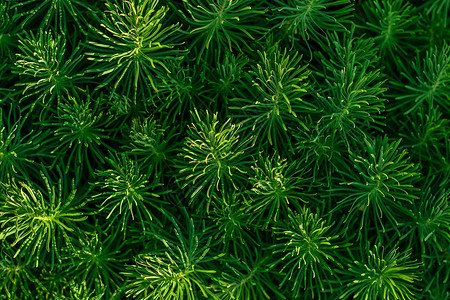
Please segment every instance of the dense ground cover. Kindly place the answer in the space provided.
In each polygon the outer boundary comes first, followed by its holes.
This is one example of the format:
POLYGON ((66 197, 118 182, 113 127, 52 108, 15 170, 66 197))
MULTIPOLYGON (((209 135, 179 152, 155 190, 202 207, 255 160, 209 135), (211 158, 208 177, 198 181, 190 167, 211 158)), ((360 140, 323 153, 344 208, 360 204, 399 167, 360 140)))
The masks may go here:
POLYGON ((376 299, 450 299, 450 93, 449 0, 75 0, 0 0, 0 299, 376 299))

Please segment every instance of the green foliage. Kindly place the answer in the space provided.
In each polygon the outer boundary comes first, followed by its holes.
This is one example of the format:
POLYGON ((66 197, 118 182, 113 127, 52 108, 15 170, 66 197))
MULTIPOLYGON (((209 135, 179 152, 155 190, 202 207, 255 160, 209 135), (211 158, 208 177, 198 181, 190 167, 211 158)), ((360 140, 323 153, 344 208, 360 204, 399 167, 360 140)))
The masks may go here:
POLYGON ((420 17, 413 11, 413 7, 408 1, 398 0, 376 0, 363 3, 364 18, 366 18, 365 23, 362 27, 368 31, 373 37, 373 41, 380 50, 380 54, 383 60, 390 58, 390 64, 385 64, 389 67, 396 62, 398 56, 405 56, 414 49, 418 41, 420 32, 414 27, 420 17))
POLYGON ((427 112, 424 108, 420 108, 416 114, 409 114, 405 121, 400 121, 400 136, 404 139, 404 143, 409 147, 410 151, 418 160, 424 166, 434 165, 439 169, 442 165, 431 158, 430 153, 439 153, 441 149, 445 149, 445 141, 447 138, 450 131, 450 120, 442 117, 444 116, 438 107, 435 107, 427 112), (414 131, 409 130, 412 128, 418 128, 414 131))
POLYGON ((383 247, 375 245, 371 251, 369 248, 367 257, 354 262, 348 266, 347 274, 351 276, 347 285, 345 292, 341 295, 339 299, 346 299, 350 296, 355 299, 400 299, 404 300, 409 299, 416 299, 414 284, 418 281, 417 270, 420 266, 420 264, 410 260, 410 250, 404 253, 400 252, 395 248, 386 253, 383 247))
POLYGON ((106 158, 111 168, 106 170, 99 170, 95 174, 97 180, 93 185, 98 191, 93 200, 100 203, 100 212, 106 214, 105 219, 109 227, 113 225, 118 226, 125 236, 128 223, 135 222, 143 229, 147 229, 146 223, 159 220, 155 216, 160 208, 164 201, 160 199, 161 192, 157 190, 160 185, 156 179, 151 177, 151 172, 142 173, 139 164, 131 159, 125 154, 121 153, 106 158))
POLYGON ((130 133, 131 145, 125 145, 125 148, 129 150, 127 153, 136 157, 136 160, 142 168, 154 172, 157 176, 161 176, 162 172, 167 164, 167 160, 172 159, 176 152, 175 149, 177 145, 175 141, 175 135, 172 129, 162 126, 150 117, 144 120, 134 119, 132 122, 130 133))
POLYGON ((344 177, 344 181, 339 182, 340 186, 333 190, 333 195, 342 197, 333 211, 344 209, 348 211, 345 222, 349 223, 358 222, 360 231, 363 227, 367 231, 367 227, 375 225, 377 231, 386 232, 386 220, 391 227, 398 232, 398 221, 401 216, 406 214, 414 200, 418 198, 415 194, 416 189, 413 184, 418 180, 417 166, 410 162, 405 150, 401 151, 399 147, 401 140, 389 142, 387 137, 380 137, 373 141, 365 139, 365 151, 361 153, 351 153, 350 158, 354 166, 347 171, 339 171, 344 177))
POLYGON ((208 278, 214 274, 215 270, 211 269, 208 263, 217 258, 208 255, 210 240, 195 229, 193 221, 184 211, 183 215, 186 219, 186 227, 183 231, 178 223, 173 217, 169 217, 174 227, 174 233, 167 232, 163 235, 156 235, 156 238, 161 241, 161 247, 154 249, 149 249, 143 254, 136 257, 135 264, 127 267, 127 271, 123 273, 128 279, 127 288, 127 295, 139 299, 161 299, 168 300, 183 299, 192 300, 201 297, 206 298, 209 296, 215 298, 209 288, 208 278))
POLYGON ((247 156, 246 141, 241 140, 238 133, 239 127, 230 123, 230 119, 220 125, 217 114, 210 115, 208 111, 202 117, 196 109, 192 115, 194 122, 188 129, 188 136, 180 154, 181 158, 177 166, 180 170, 180 178, 183 183, 182 188, 186 188, 187 194, 190 195, 189 205, 199 198, 206 202, 196 205, 197 210, 209 210, 211 198, 214 194, 221 193, 227 187, 232 187, 237 190, 241 182, 245 181, 246 165, 245 159, 247 156))
POLYGON ((14 27, 15 23, 13 21, 13 15, 11 6, 9 2, 2 1, 0 4, 0 14, 2 17, 0 20, 0 56, 5 58, 14 56, 13 49, 17 43, 16 39, 16 35, 17 31, 14 27))
MULTIPOLYGON (((64 155, 68 155, 65 161, 67 162, 66 171, 73 165, 82 165, 83 162, 88 167, 90 172, 93 172, 95 165, 100 165, 105 163, 104 154, 104 149, 112 149, 107 144, 110 135, 114 133, 115 129, 111 127, 111 117, 103 115, 102 94, 95 101, 88 93, 85 100, 68 97, 68 101, 59 105, 57 109, 57 120, 53 123, 42 123, 45 125, 57 128, 54 132, 54 138, 53 143, 55 146, 51 153, 56 154, 60 153, 64 155), (61 149, 69 149, 65 152, 61 149)), ((57 160, 53 162, 56 164, 57 160)))
MULTIPOLYGON (((84 284, 82 286, 84 291, 93 291, 97 289, 103 290, 103 294, 109 296, 122 284, 123 279, 120 272, 123 268, 130 250, 124 247, 125 242, 118 242, 119 238, 117 234, 108 235, 96 232, 84 234, 73 242, 73 250, 66 254, 66 263, 65 268, 67 273, 70 278, 75 278, 84 284)), ((77 292, 81 292, 79 289, 77 292)))
POLYGON ((226 264, 228 269, 222 273, 222 277, 218 281, 223 291, 218 294, 219 299, 229 300, 233 299, 270 299, 269 291, 270 292, 274 293, 278 299, 287 299, 283 294, 279 292, 277 287, 273 282, 273 274, 267 266, 267 264, 271 256, 256 250, 254 256, 249 256, 249 263, 236 259, 226 264))
POLYGON ((244 47, 248 49, 253 49, 248 42, 255 40, 255 36, 262 34, 265 30, 264 27, 256 25, 255 19, 264 12, 250 6, 256 3, 250 0, 215 0, 211 1, 199 0, 183 0, 184 6, 189 15, 184 17, 191 27, 190 33, 193 37, 190 47, 197 46, 199 49, 198 60, 203 56, 208 54, 210 48, 221 53, 224 49, 242 51, 244 47))
POLYGON ((90 41, 86 46, 94 52, 86 53, 89 60, 95 61, 95 66, 91 71, 96 73, 100 76, 105 76, 100 86, 112 85, 114 90, 129 96, 136 102, 138 96, 144 100, 152 94, 152 90, 156 90, 156 75, 163 74, 169 71, 166 65, 166 60, 175 60, 181 58, 183 51, 176 48, 179 28, 177 24, 165 25, 165 16, 168 11, 167 7, 158 7, 158 0, 146 0, 142 1, 106 1, 107 11, 101 16, 100 25, 104 30, 93 27, 92 29, 95 35, 90 35, 90 41))
POLYGON ((406 115, 416 111, 422 107, 429 109, 438 105, 443 110, 447 112, 450 108, 448 96, 450 84, 450 77, 449 73, 450 67, 450 48, 447 44, 440 48, 432 48, 427 51, 424 58, 417 54, 415 61, 413 61, 411 70, 405 70, 402 74, 403 82, 395 81, 391 83, 402 92, 395 96, 395 101, 391 106, 392 110, 404 109, 406 115), (403 81, 409 82, 405 85, 403 81))
POLYGON ((352 64, 356 67, 357 72, 365 67, 371 66, 375 70, 380 59, 377 54, 377 50, 373 39, 363 36, 358 36, 356 32, 356 26, 353 24, 349 31, 342 34, 335 32, 328 33, 326 41, 320 44, 324 49, 328 44, 332 47, 327 51, 319 51, 316 54, 320 60, 320 65, 323 69, 319 69, 318 75, 325 78, 333 79, 333 69, 349 71, 349 65, 352 64))
POLYGON ((244 69, 249 60, 246 56, 240 54, 236 55, 228 51, 224 56, 223 60, 221 61, 209 71, 215 74, 209 78, 208 76, 209 86, 208 94, 214 94, 214 98, 222 101, 223 104, 227 109, 229 100, 237 96, 238 91, 241 87, 240 84, 244 77, 244 69))
POLYGON ((70 182, 60 171, 58 183, 53 182, 48 174, 42 173, 42 179, 45 189, 35 184, 29 184, 25 182, 18 182, 13 181, 9 184, 1 183, 2 191, 0 201, 0 222, 2 229, 0 236, 2 242, 11 243, 11 247, 15 252, 14 256, 24 255, 27 263, 33 263, 36 267, 44 262, 49 262, 52 268, 61 261, 61 250, 63 246, 71 247, 72 244, 70 238, 77 234, 78 228, 77 223, 84 221, 87 217, 82 209, 86 203, 85 192, 77 190, 74 181, 70 182))
POLYGON ((248 300, 271 299, 448 299, 450 294, 450 181, 449 0, 101 0, 0 0, 0 237, 0 299, 77 299, 86 300, 149 299, 174 300, 221 299, 248 300))
POLYGON ((295 151, 300 157, 304 158, 304 164, 312 168, 312 179, 315 181, 320 181, 324 177, 328 177, 328 182, 331 181, 330 174, 342 165, 342 155, 345 151, 346 148, 343 140, 337 139, 330 134, 314 128, 315 124, 311 124, 311 119, 308 123, 306 130, 302 128, 298 132, 294 133, 295 143, 295 151))
POLYGON ((421 192, 421 196, 419 201, 415 202, 414 208, 412 209, 411 220, 409 224, 410 230, 405 234, 409 236, 410 244, 414 240, 413 236, 417 236, 420 243, 422 254, 435 252, 442 254, 450 244, 450 207, 448 201, 450 194, 448 187, 448 182, 443 181, 447 185, 440 186, 433 184, 437 178, 429 176, 426 180, 421 192))
POLYGON ((73 22, 77 25, 76 29, 83 31, 84 24, 87 22, 82 11, 91 10, 91 8, 85 1, 73 0, 60 0, 56 1, 52 0, 45 0, 41 1, 37 0, 28 0, 24 1, 12 0, 13 4, 11 8, 17 10, 15 17, 20 23, 20 28, 30 28, 37 27, 47 29, 51 26, 55 29, 67 34, 71 30, 73 29, 70 23, 73 22))
POLYGON ((92 290, 88 289, 84 283, 80 284, 76 282, 73 281, 69 283, 70 287, 69 293, 67 297, 69 299, 90 300, 101 300, 104 295, 104 293, 102 289, 92 290))
POLYGON ((332 139, 343 138, 347 146, 350 147, 350 140, 358 141, 366 137, 372 131, 382 131, 383 122, 384 100, 381 96, 385 89, 383 85, 384 81, 378 69, 374 66, 377 61, 372 41, 362 39, 355 40, 354 26, 348 34, 344 34, 342 39, 336 34, 328 36, 327 42, 332 45, 334 50, 326 53, 321 52, 317 54, 323 66, 323 70, 318 69, 316 81, 322 90, 316 94, 317 105, 320 110, 320 117, 317 121, 316 127, 322 137, 331 136, 332 139))
POLYGON ((430 264, 425 266, 428 271, 423 281, 425 287, 422 292, 423 298, 431 299, 433 300, 448 299, 450 296, 450 288, 448 284, 450 277, 450 262, 449 249, 447 249, 445 255, 441 255, 437 261, 435 255, 424 256, 430 264))
POLYGON ((68 95, 74 95, 78 92, 82 92, 80 85, 86 82, 87 78, 77 72, 77 66, 84 59, 79 46, 73 51, 67 59, 66 54, 66 42, 61 35, 55 35, 50 31, 45 31, 40 30, 38 34, 26 33, 20 37, 19 44, 19 51, 13 72, 23 77, 22 81, 18 83, 18 87, 23 87, 22 93, 25 99, 31 98, 32 108, 37 104, 42 105, 43 117, 49 112, 49 107, 55 98, 58 100, 66 99, 68 95))
POLYGON ((281 271, 286 272, 280 286, 292 283, 292 296, 295 298, 299 296, 302 290, 307 290, 308 294, 308 298, 312 298, 316 295, 320 297, 326 287, 332 289, 332 282, 339 279, 335 271, 336 267, 341 268, 343 257, 339 254, 337 249, 341 247, 348 247, 348 244, 344 244, 338 240, 339 235, 333 234, 333 230, 331 229, 333 225, 324 220, 317 214, 312 213, 309 208, 301 208, 298 213, 288 213, 288 222, 276 228, 275 233, 278 238, 278 243, 273 246, 273 253, 280 253, 284 256, 276 261, 276 265, 281 265, 281 271))
POLYGON ((349 19, 353 16, 350 14, 353 10, 350 0, 286 0, 288 1, 274 0, 275 4, 272 8, 273 12, 273 21, 279 22, 274 29, 285 31, 293 41, 296 35, 300 35, 302 38, 307 40, 311 37, 314 39, 319 39, 325 36, 327 30, 346 30, 345 24, 351 22, 349 19))
POLYGON ((381 87, 383 83, 380 79, 379 72, 370 70, 368 62, 359 68, 352 61, 344 70, 334 70, 330 81, 326 80, 327 86, 323 91, 323 95, 317 94, 318 104, 321 110, 322 115, 317 125, 322 131, 329 132, 332 136, 337 133, 344 138, 348 147, 350 147, 349 139, 357 141, 367 137, 368 129, 374 129, 381 130, 379 126, 384 124, 379 120, 384 117, 380 114, 384 109, 384 101, 377 96, 385 90, 381 87))
POLYGON ((288 162, 278 156, 265 159, 261 157, 256 165, 252 167, 251 176, 248 181, 252 184, 252 189, 248 191, 249 201, 248 214, 252 224, 260 224, 263 228, 267 228, 269 224, 277 224, 280 220, 280 216, 288 214, 291 209, 300 209, 301 205, 306 202, 311 198, 307 191, 310 186, 310 178, 304 178, 305 171, 299 168, 297 164, 288 162))
POLYGON ((33 266, 26 262, 26 258, 21 255, 16 256, 12 246, 8 245, 2 247, 0 253, 0 299, 24 299, 32 297, 33 283, 37 281, 33 272, 33 266))
POLYGON ((8 114, 3 113, 6 110, 0 110, 0 182, 6 183, 15 178, 19 178, 23 180, 28 179, 33 176, 40 175, 36 171, 38 168, 36 159, 47 156, 41 144, 49 136, 41 131, 35 132, 31 129, 28 133, 25 129, 29 123, 27 123, 27 116, 14 122, 12 118, 13 109, 10 105, 8 114))
POLYGON ((241 257, 245 255, 242 251, 243 247, 251 249, 259 246, 258 238, 255 232, 253 232, 254 226, 249 218, 247 211, 249 207, 246 203, 244 196, 235 191, 229 192, 219 199, 215 199, 213 203, 213 208, 210 213, 209 218, 213 224, 207 229, 209 234, 217 241, 217 245, 222 253, 231 253, 237 257, 241 257))
POLYGON ((439 22, 442 23, 441 27, 447 27, 448 12, 450 9, 450 1, 448 0, 429 0, 423 3, 424 8, 425 6, 425 11, 427 14, 431 14, 433 19, 435 19, 439 22))
POLYGON ((308 103, 303 101, 299 96, 306 91, 307 83, 303 82, 306 80, 309 73, 306 69, 307 65, 302 63, 302 56, 295 52, 292 54, 288 54, 287 50, 281 51, 278 46, 274 46, 266 52, 258 52, 260 57, 260 63, 249 72, 246 81, 252 84, 247 93, 238 98, 232 99, 230 108, 232 111, 232 116, 241 120, 244 130, 252 129, 255 139, 253 143, 258 143, 260 148, 263 141, 267 139, 270 146, 274 146, 280 153, 282 148, 280 143, 289 140, 288 135, 288 128, 294 128, 302 125, 301 119, 296 115, 298 114, 310 111, 314 108, 308 103))
POLYGON ((175 61, 167 65, 170 72, 160 77, 162 83, 158 88, 156 96, 152 99, 157 110, 159 111, 173 121, 178 120, 183 117, 188 113, 196 108, 196 104, 199 100, 204 86, 201 81, 199 72, 197 67, 184 62, 175 61))

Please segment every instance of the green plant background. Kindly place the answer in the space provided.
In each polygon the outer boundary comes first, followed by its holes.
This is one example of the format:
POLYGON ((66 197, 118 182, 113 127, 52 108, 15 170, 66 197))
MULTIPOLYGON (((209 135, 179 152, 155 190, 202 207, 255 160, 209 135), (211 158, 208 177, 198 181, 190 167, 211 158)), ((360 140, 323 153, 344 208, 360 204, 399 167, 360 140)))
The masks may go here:
POLYGON ((450 0, 20 0, 0 0, 0 299, 367 299, 450 299, 450 39, 450 0))

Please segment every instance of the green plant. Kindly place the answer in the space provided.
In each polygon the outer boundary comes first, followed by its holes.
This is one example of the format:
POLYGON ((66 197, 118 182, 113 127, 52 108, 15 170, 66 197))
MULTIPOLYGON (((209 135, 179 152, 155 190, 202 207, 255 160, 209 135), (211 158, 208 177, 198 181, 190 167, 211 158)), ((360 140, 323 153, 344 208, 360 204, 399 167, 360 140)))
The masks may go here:
POLYGON ((413 62, 411 70, 404 70, 402 73, 402 81, 393 81, 392 84, 398 89, 402 91, 396 95, 395 100, 390 107, 391 110, 395 110, 404 109, 405 114, 416 112, 422 107, 430 110, 434 107, 438 106, 446 112, 450 109, 448 102, 449 86, 450 78, 449 74, 450 66, 450 47, 446 44, 440 48, 435 47, 428 50, 424 58, 418 54, 413 62), (403 84, 404 80, 409 84, 403 84))
POLYGON ((415 25, 418 21, 419 17, 413 9, 413 7, 408 1, 398 0, 375 0, 377 1, 365 2, 363 8, 365 20, 365 24, 361 26, 371 34, 376 45, 380 50, 380 54, 383 60, 389 60, 384 64, 389 68, 399 60, 399 56, 407 56, 415 48, 421 33, 415 25))
POLYGON ((22 94, 25 98, 21 101, 31 98, 30 103, 32 110, 37 104, 41 105, 41 120, 47 115, 50 110, 52 103, 55 98, 59 101, 65 99, 70 95, 74 96, 79 92, 84 92, 81 86, 89 80, 81 73, 77 73, 77 67, 82 61, 84 57, 81 53, 81 47, 76 47, 67 59, 66 54, 67 49, 66 42, 61 35, 55 35, 50 31, 42 31, 41 29, 37 35, 25 32, 19 39, 19 50, 13 72, 20 75, 23 79, 17 83, 17 87, 23 87, 22 94))
MULTIPOLYGON (((324 51, 317 51, 315 54, 320 63, 316 65, 310 65, 317 70, 316 75, 322 78, 333 79, 334 74, 333 70, 344 70, 351 73, 349 65, 353 65, 354 70, 358 73, 365 69, 370 69, 370 71, 376 71, 380 59, 377 53, 374 40, 366 35, 358 36, 356 25, 353 24, 348 32, 341 33, 335 32, 329 32, 327 35, 325 40, 319 44, 323 50, 327 48, 327 44, 331 46, 331 49, 324 51)), ((319 85, 322 79, 317 79, 319 85)))
POLYGON ((62 266, 62 264, 58 264, 56 268, 51 268, 46 265, 41 266, 37 271, 37 282, 36 287, 33 292, 33 296, 38 299, 54 298, 52 299, 64 298, 67 294, 71 280, 71 279, 67 277, 67 274, 62 266))
POLYGON ((8 58, 14 56, 14 52, 12 51, 17 42, 16 39, 17 30, 14 26, 13 17, 12 10, 10 3, 7 3, 3 0, 0 4, 0 15, 2 15, 2 19, 0 21, 0 57, 8 58))
POLYGON ((448 284, 450 277, 450 258, 449 253, 450 247, 448 247, 445 254, 437 256, 436 255, 424 256, 429 264, 424 265, 427 271, 422 282, 425 287, 423 288, 421 296, 428 299, 433 300, 448 299, 450 296, 450 289, 448 284))
POLYGON ((283 256, 274 263, 283 272, 284 277, 279 287, 284 287, 290 283, 292 295, 295 298, 299 296, 302 290, 307 290, 307 298, 313 298, 316 294, 319 298, 326 288, 333 290, 333 286, 334 280, 339 281, 339 277, 335 270, 342 268, 342 264, 345 260, 338 250, 340 248, 348 247, 350 244, 345 244, 338 240, 339 235, 333 233, 332 227, 333 225, 312 212, 307 208, 301 208, 298 213, 289 213, 287 222, 275 228, 275 233, 277 237, 278 241, 272 248, 274 253, 279 253, 283 256))
POLYGON ((85 283, 80 283, 73 281, 69 282, 70 287, 70 291, 68 293, 68 297, 69 299, 90 300, 101 300, 104 296, 104 292, 102 288, 96 288, 98 289, 91 290, 86 287, 85 283))
POLYGON ((450 294, 450 234, 449 185, 450 181, 449 0, 100 0, 0 0, 0 115, 0 299, 79 299, 83 300, 146 299, 176 300, 219 299, 249 300, 270 299, 447 299, 450 294))
POLYGON ((277 156, 275 157, 264 159, 260 157, 256 165, 252 167, 251 175, 248 180, 252 185, 251 191, 248 191, 249 205, 247 212, 251 223, 266 228, 270 225, 277 224, 280 220, 280 216, 287 215, 292 209, 297 210, 301 208, 301 205, 309 201, 313 197, 308 192, 310 185, 310 179, 304 176, 305 171, 300 168, 298 164, 290 162, 277 156))
POLYGON ((328 86, 324 91, 324 95, 318 94, 318 105, 322 111, 322 115, 317 124, 318 129, 333 135, 341 136, 345 140, 347 147, 350 147, 349 139, 358 141, 366 137, 370 129, 375 129, 381 131, 380 128, 384 123, 380 120, 384 118, 380 114, 384 109, 383 99, 378 97, 384 90, 380 81, 378 72, 368 70, 368 63, 359 68, 351 63, 345 70, 334 70, 332 80, 326 82, 328 86))
POLYGON ((206 203, 197 204, 197 211, 206 209, 208 212, 212 196, 223 191, 225 187, 232 187, 237 190, 240 182, 245 181, 246 165, 245 158, 248 156, 246 147, 247 141, 240 139, 238 134, 239 126, 230 123, 230 119, 220 125, 217 114, 212 115, 207 111, 202 117, 196 109, 192 114, 194 122, 188 129, 188 136, 184 144, 177 166, 180 170, 180 178, 187 193, 190 197, 189 203, 190 205, 199 198, 203 198, 206 203))
POLYGON ((153 172, 158 176, 162 176, 162 172, 167 164, 167 161, 175 156, 175 149, 177 145, 175 139, 176 135, 173 129, 161 125, 151 118, 143 120, 135 119, 132 122, 130 133, 131 144, 125 146, 128 155, 136 157, 136 161, 140 164, 141 167, 153 172))
MULTIPOLYGON (((68 101, 58 104, 56 120, 53 122, 43 122, 42 124, 51 128, 55 128, 53 143, 55 146, 51 153, 55 155, 59 153, 67 157, 63 160, 67 163, 65 171, 69 171, 70 167, 74 165, 87 166, 90 172, 94 170, 96 165, 101 165, 105 163, 105 149, 113 150, 108 144, 110 137, 118 128, 113 128, 111 116, 104 116, 102 111, 104 107, 103 102, 103 95, 94 97, 88 94, 84 100, 68 96, 68 101), (69 149, 65 152, 61 149, 69 149)), ((55 160, 53 166, 59 161, 55 160)))
POLYGON ((253 86, 248 89, 248 92, 237 98, 231 99, 230 108, 232 116, 241 120, 243 130, 253 130, 255 139, 254 144, 258 143, 259 148, 265 138, 269 141, 269 145, 274 147, 281 152, 282 148, 280 144, 282 142, 289 141, 288 129, 303 125, 299 114, 309 112, 315 108, 299 97, 305 92, 308 85, 305 81, 310 71, 306 70, 307 64, 302 64, 302 56, 296 52, 289 54, 287 50, 280 50, 277 46, 273 46, 266 52, 258 52, 260 57, 260 63, 249 72, 247 78, 247 82, 251 82, 253 86))
POLYGON ((446 148, 445 142, 450 132, 450 120, 444 117, 439 107, 433 107, 428 110, 422 107, 414 114, 410 114, 404 121, 400 120, 399 134, 407 146, 409 150, 422 166, 426 167, 435 166, 437 170, 442 166, 441 162, 430 159, 430 153, 439 153, 446 148), (418 128, 414 131, 409 130, 412 128, 418 128))
MULTIPOLYGON (((196 108, 200 101, 204 86, 201 77, 202 76, 195 65, 192 65, 183 61, 168 62, 169 73, 159 76, 161 83, 156 95, 152 99, 153 103, 157 110, 173 121, 182 119, 188 113, 196 108)), ((205 109, 209 105, 204 105, 205 109)))
POLYGON ((87 214, 82 210, 87 201, 85 190, 77 191, 74 180, 69 180, 60 170, 58 173, 59 181, 53 182, 48 174, 42 173, 42 181, 44 188, 39 185, 13 181, 8 184, 2 183, 0 197, 0 224, 2 229, 0 240, 10 244, 15 253, 14 256, 23 255, 27 263, 33 263, 36 267, 47 262, 52 268, 61 262, 61 250, 72 245, 71 239, 79 229, 77 224, 87 219, 87 214))
MULTIPOLYGON (((332 211, 348 210, 345 220, 348 229, 352 222, 359 223, 359 230, 364 229, 367 236, 368 227, 375 226, 379 236, 386 231, 386 223, 398 233, 399 218, 406 216, 409 212, 414 200, 418 198, 414 192, 418 190, 414 185, 419 175, 417 166, 409 162, 406 150, 399 150, 400 140, 389 142, 387 137, 381 137, 374 140, 365 140, 365 153, 351 153, 350 158, 354 165, 352 169, 347 171, 339 171, 345 178, 339 183, 341 187, 333 188, 333 195, 343 197, 332 211)), ((359 231, 360 236, 364 233, 359 231)))
POLYGON ((337 138, 329 133, 319 130, 310 119, 305 130, 302 128, 293 134, 295 141, 294 148, 294 152, 304 159, 305 166, 311 167, 312 173, 312 178, 314 182, 320 182, 323 178, 327 178, 327 185, 330 186, 331 182, 330 174, 332 174, 343 165, 343 153, 345 153, 345 140, 337 138))
POLYGON ((161 205, 166 202, 160 198, 161 192, 157 190, 160 184, 156 179, 152 177, 150 172, 141 173, 139 164, 130 159, 125 153, 119 154, 112 154, 106 159, 112 169, 96 171, 95 175, 97 180, 92 187, 97 187, 98 191, 92 201, 100 202, 99 211, 106 214, 105 218, 109 228, 116 223, 125 236, 129 222, 136 222, 143 229, 147 228, 146 222, 159 221, 155 216, 161 209, 161 205))
POLYGON ((216 242, 216 244, 219 249, 218 251, 222 253, 231 253, 237 257, 241 257, 245 255, 243 249, 255 247, 259 245, 257 233, 253 232, 254 226, 248 216, 248 207, 244 195, 240 194, 236 191, 229 191, 219 199, 215 199, 212 203, 212 208, 209 215, 212 225, 207 228, 207 233, 211 235, 216 242))
POLYGON ((28 116, 25 116, 21 119, 14 121, 13 116, 14 109, 10 106, 7 114, 3 108, 0 111, 0 182, 8 183, 12 179, 18 179, 25 180, 35 176, 40 176, 36 170, 38 168, 37 164, 41 158, 50 156, 42 144, 48 137, 47 133, 40 131, 35 132, 31 129, 28 133, 25 129, 29 126, 27 120, 28 116))
POLYGON ((232 52, 227 52, 222 56, 224 56, 222 61, 208 71, 215 75, 208 79, 209 87, 208 94, 214 95, 215 100, 219 100, 227 109, 229 100, 237 96, 240 88, 241 80, 244 80, 245 68, 249 61, 248 57, 241 54, 234 55, 232 52))
POLYGON ((411 218, 410 222, 404 222, 409 230, 403 235, 409 237, 409 244, 411 245, 414 239, 419 241, 422 254, 430 254, 433 252, 442 254, 450 244, 450 207, 448 201, 450 197, 450 191, 447 187, 449 182, 443 181, 444 185, 439 187, 436 183, 436 177, 429 175, 426 179, 424 186, 422 189, 420 199, 413 204, 415 204, 411 212, 411 218), (418 235, 417 239, 412 238, 414 235, 418 235))
POLYGON ((101 229, 97 227, 95 232, 89 233, 85 233, 73 241, 73 248, 66 253, 66 261, 63 265, 67 273, 69 278, 74 278, 83 284, 83 290, 92 292, 100 289, 104 295, 110 297, 116 289, 123 284, 123 279, 120 272, 123 268, 130 250, 124 247, 125 242, 120 240, 119 234, 106 235, 101 229))
POLYGON ((83 26, 87 21, 84 13, 80 12, 92 10, 92 8, 86 1, 72 0, 58 0, 60 1, 48 0, 41 1, 33 0, 28 0, 24 1, 12 0, 13 4, 11 8, 17 10, 15 17, 20 23, 20 28, 30 28, 37 27, 43 29, 48 29, 51 27, 64 33, 68 33, 70 28, 72 31, 71 23, 74 22, 77 26, 76 28, 83 31, 83 26))
POLYGON ((272 8, 274 16, 270 19, 279 23, 273 28, 282 29, 294 40, 296 35, 300 35, 302 38, 307 40, 311 37, 314 39, 319 39, 325 36, 327 30, 346 30, 345 24, 350 23, 351 13, 353 9, 351 2, 348 0, 286 0, 288 1, 275 0, 272 8))
POLYGON ((104 30, 93 27, 89 42, 86 47, 94 52, 87 52, 88 59, 96 63, 90 71, 104 77, 100 88, 111 84, 113 90, 130 97, 135 103, 140 97, 143 101, 150 96, 156 88, 156 76, 170 71, 166 65, 166 60, 176 60, 182 58, 184 51, 177 48, 178 44, 179 28, 178 24, 166 25, 165 18, 168 8, 158 6, 158 0, 146 0, 142 1, 106 1, 107 12, 100 17, 100 25, 104 30))
POLYGON ((215 51, 221 53, 223 49, 242 51, 242 48, 252 49, 247 40, 255 40, 254 34, 259 35, 265 32, 265 27, 255 25, 255 18, 265 12, 251 7, 252 0, 214 0, 210 2, 203 0, 183 0, 184 7, 190 16, 185 18, 192 28, 190 33, 193 37, 191 47, 197 46, 199 49, 198 60, 202 57, 209 54, 208 51, 210 47, 215 51))
POLYGON ((409 299, 416 299, 414 284, 419 280, 417 270, 421 265, 409 259, 411 252, 398 252, 398 248, 391 249, 387 254, 383 247, 375 245, 372 249, 368 249, 368 255, 363 259, 354 261, 352 264, 348 265, 348 270, 345 275, 351 276, 348 280, 346 290, 342 294, 339 299, 346 299, 351 296, 357 299, 400 299, 404 300, 409 299))
POLYGON ((226 263, 227 269, 217 281, 222 291, 217 294, 219 299, 230 300, 238 299, 242 300, 247 299, 270 299, 270 294, 275 294, 278 299, 286 299, 286 297, 278 290, 276 285, 274 284, 273 275, 267 264, 270 260, 270 256, 258 250, 255 250, 255 254, 249 256, 248 262, 237 259, 234 259, 226 263))
POLYGON ((446 28, 447 26, 448 12, 450 8, 450 1, 448 0, 428 0, 422 4, 425 9, 426 14, 431 14, 431 15, 438 20, 438 22, 442 23, 441 27, 446 28))
POLYGON ((31 264, 26 262, 27 258, 22 255, 16 255, 11 245, 6 245, 3 241, 0 245, 0 279, 0 299, 23 299, 33 297, 32 292, 36 278, 33 272, 33 268, 31 264))
POLYGON ((161 247, 148 249, 146 252, 136 257, 134 265, 127 266, 127 271, 122 274, 128 278, 127 291, 127 295, 140 299, 160 299, 168 300, 183 299, 192 300, 200 297, 218 299, 214 295, 209 287, 208 278, 214 274, 215 270, 211 269, 208 263, 219 257, 208 256, 209 247, 211 240, 203 235, 195 229, 193 221, 184 210, 183 217, 186 218, 187 228, 183 231, 178 223, 174 218, 169 216, 174 228, 173 234, 167 232, 163 235, 155 234, 156 238, 161 241, 161 247), (175 238, 168 238, 172 236, 175 238))
POLYGON ((372 41, 363 39, 356 41, 354 37, 354 26, 350 32, 341 38, 336 34, 328 36, 327 43, 333 45, 333 50, 326 53, 320 52, 316 54, 323 66, 317 73, 316 86, 320 86, 320 91, 316 93, 314 104, 320 109, 319 118, 316 125, 316 129, 321 137, 331 136, 332 143, 342 138, 350 149, 350 140, 357 141, 365 138, 374 131, 378 132, 383 131, 384 122, 382 113, 385 109, 383 94, 385 92, 384 79, 376 67, 377 59, 372 41))

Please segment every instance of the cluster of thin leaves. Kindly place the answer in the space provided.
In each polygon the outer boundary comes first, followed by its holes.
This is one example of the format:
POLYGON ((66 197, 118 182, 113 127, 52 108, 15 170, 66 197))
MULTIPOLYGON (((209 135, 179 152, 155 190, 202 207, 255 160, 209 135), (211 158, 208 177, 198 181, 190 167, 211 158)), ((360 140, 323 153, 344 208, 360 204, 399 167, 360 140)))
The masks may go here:
POLYGON ((450 1, 446 0, 211 0, 39 0, 0 0, 0 235, 0 299, 240 299, 450 299, 450 79, 450 1))

